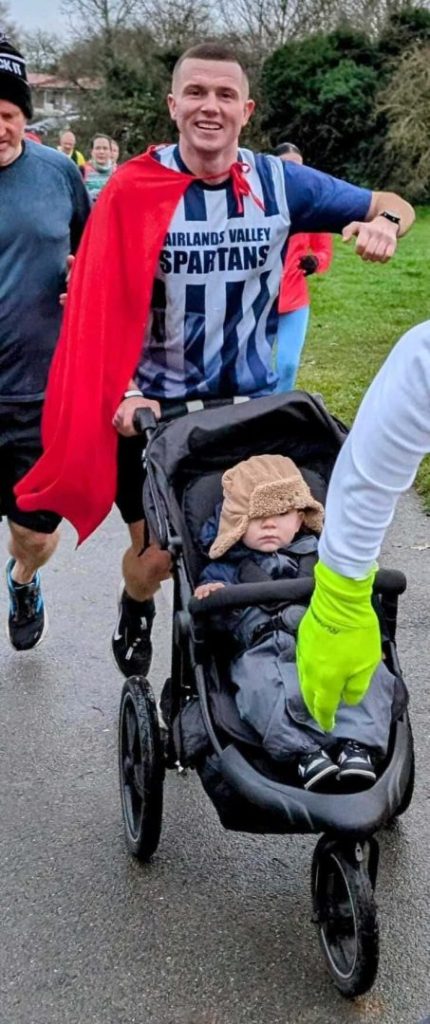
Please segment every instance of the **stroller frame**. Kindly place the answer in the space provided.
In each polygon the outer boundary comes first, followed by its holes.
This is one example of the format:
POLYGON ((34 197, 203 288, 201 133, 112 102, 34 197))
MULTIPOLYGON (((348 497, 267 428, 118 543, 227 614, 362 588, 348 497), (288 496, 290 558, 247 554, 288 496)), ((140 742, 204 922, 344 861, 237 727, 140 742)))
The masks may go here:
MULTIPOLYGON (((412 797, 414 781, 413 739, 407 710, 393 723, 385 767, 370 790, 350 795, 306 792, 255 766, 252 745, 236 741, 215 721, 208 684, 208 671, 218 687, 222 685, 207 629, 208 618, 223 609, 254 604, 310 599, 314 580, 302 579, 229 586, 200 601, 192 597, 194 584, 190 571, 190 539, 177 496, 178 481, 177 468, 169 441, 176 433, 181 465, 192 463, 186 445, 192 434, 207 431, 209 452, 205 455, 204 436, 199 461, 207 473, 212 471, 217 432, 225 425, 226 408, 189 414, 182 423, 157 425, 150 410, 139 410, 140 430, 147 438, 145 461, 147 474, 144 490, 145 513, 161 547, 171 552, 174 596, 171 677, 165 684, 170 696, 167 727, 160 730, 155 700, 149 681, 137 676, 125 681, 121 700, 119 730, 120 785, 126 843, 132 855, 147 862, 158 847, 161 828, 164 769, 179 766, 182 752, 177 714, 192 697, 197 697, 210 751, 208 762, 216 763, 216 786, 206 780, 200 764, 195 765, 226 829, 264 833, 322 833, 313 855, 311 884, 314 918, 327 967, 339 991, 350 999, 368 990, 375 980, 378 964, 378 927, 374 895, 379 855, 375 832, 406 810, 412 797)), ((297 413, 299 421, 310 414, 333 441, 332 464, 347 432, 345 426, 330 416, 319 397, 297 392, 261 399, 227 410, 233 434, 247 429, 255 416, 270 424, 270 417, 297 413)), ((398 595, 406 589, 404 574, 391 570, 379 570, 375 581, 374 602, 381 620, 385 661, 392 673, 401 676, 395 643, 398 595)))

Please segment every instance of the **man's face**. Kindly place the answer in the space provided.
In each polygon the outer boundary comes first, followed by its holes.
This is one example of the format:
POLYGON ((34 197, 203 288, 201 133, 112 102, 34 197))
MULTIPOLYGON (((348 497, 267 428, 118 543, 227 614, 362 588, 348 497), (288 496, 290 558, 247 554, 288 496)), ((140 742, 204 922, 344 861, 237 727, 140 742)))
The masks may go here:
POLYGON ((249 120, 255 105, 248 97, 247 81, 240 66, 233 62, 188 58, 181 65, 174 79, 168 101, 170 116, 176 123, 187 154, 194 153, 200 157, 222 155, 225 151, 227 157, 237 146, 241 129, 249 120))
POLYGON ((26 120, 24 114, 20 108, 14 104, 8 101, 0 99, 0 167, 6 166, 18 158, 21 152, 26 120))
POLYGON ((111 154, 113 163, 117 163, 119 159, 120 152, 118 143, 113 140, 111 140, 111 154))
POLYGON ((62 150, 64 154, 70 156, 75 148, 76 139, 73 132, 64 132, 61 137, 60 141, 60 145, 62 150))
POLYGON ((107 166, 111 160, 111 146, 109 141, 107 138, 99 137, 94 140, 94 144, 92 150, 92 159, 101 166, 107 166))

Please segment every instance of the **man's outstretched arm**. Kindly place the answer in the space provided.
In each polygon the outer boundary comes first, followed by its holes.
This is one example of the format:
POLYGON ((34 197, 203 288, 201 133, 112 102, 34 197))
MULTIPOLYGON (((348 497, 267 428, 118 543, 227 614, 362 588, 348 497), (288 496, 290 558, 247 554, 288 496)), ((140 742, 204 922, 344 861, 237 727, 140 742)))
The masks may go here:
POLYGON ((333 472, 328 493, 325 524, 319 547, 319 563, 316 573, 316 587, 310 606, 300 626, 298 646, 298 666, 303 696, 310 711, 325 729, 331 728, 339 701, 358 703, 364 696, 380 656, 379 626, 370 601, 375 567, 385 533, 393 517, 398 498, 412 483, 422 458, 430 451, 430 320, 408 332, 393 349, 368 391, 361 405, 352 429, 340 453, 333 472))
POLYGON ((356 237, 356 253, 365 260, 377 262, 386 262, 394 255, 397 245, 397 240, 407 232, 414 222, 416 216, 411 205, 395 193, 387 192, 373 192, 370 205, 364 222, 353 221, 345 227, 342 233, 343 240, 347 242, 352 238, 356 237))

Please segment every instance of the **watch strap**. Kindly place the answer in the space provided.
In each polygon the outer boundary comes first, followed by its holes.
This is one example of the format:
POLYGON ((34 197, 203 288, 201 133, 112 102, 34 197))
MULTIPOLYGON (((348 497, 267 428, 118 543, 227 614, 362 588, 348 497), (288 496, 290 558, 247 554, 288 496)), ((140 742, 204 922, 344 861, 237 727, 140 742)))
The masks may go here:
POLYGON ((393 224, 397 225, 399 229, 401 225, 401 220, 400 216, 392 212, 388 211, 383 211, 378 215, 383 217, 393 224))
POLYGON ((125 391, 122 397, 124 399, 122 400, 137 397, 144 397, 142 392, 138 389, 134 389, 130 389, 125 391))

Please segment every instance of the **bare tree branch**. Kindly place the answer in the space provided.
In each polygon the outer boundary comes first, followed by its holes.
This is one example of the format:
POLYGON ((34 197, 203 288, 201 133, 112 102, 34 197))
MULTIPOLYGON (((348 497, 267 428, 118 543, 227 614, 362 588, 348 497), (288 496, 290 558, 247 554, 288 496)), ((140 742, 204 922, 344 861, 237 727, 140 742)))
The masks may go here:
POLYGON ((416 199, 428 198, 430 192, 430 149, 429 145, 430 131, 430 45, 422 46, 416 45, 397 62, 395 71, 388 85, 379 96, 378 111, 388 118, 388 130, 385 143, 385 152, 391 160, 393 168, 393 181, 399 180, 410 196, 416 199))
POLYGON ((44 71, 53 72, 56 68, 62 52, 64 45, 60 37, 40 29, 30 32, 23 32, 20 37, 21 44, 26 58, 27 64, 30 70, 36 72, 42 72, 44 71))
POLYGON ((20 34, 16 24, 11 19, 10 15, 9 4, 0 0, 0 34, 6 35, 10 40, 17 41, 17 38, 20 34))

